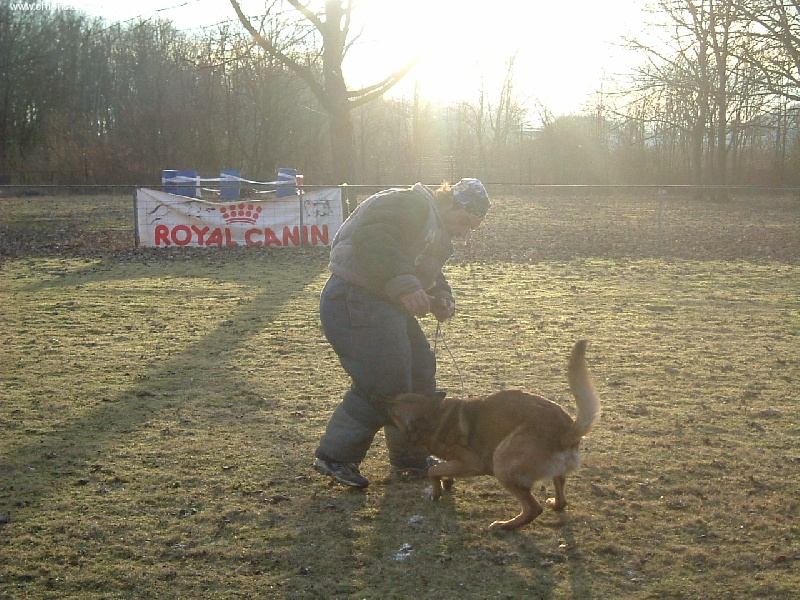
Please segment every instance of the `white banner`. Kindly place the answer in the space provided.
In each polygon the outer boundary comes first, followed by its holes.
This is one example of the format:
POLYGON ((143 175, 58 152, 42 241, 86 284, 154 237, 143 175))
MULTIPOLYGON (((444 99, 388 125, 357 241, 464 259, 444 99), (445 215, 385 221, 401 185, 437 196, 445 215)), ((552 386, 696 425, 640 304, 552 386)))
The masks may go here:
POLYGON ((211 202, 138 187, 136 194, 137 239, 140 246, 153 247, 168 247, 183 246, 206 247, 241 246, 275 247, 329 246, 343 220, 340 188, 329 188, 302 193, 302 210, 300 195, 262 200, 241 199, 224 202, 211 202))

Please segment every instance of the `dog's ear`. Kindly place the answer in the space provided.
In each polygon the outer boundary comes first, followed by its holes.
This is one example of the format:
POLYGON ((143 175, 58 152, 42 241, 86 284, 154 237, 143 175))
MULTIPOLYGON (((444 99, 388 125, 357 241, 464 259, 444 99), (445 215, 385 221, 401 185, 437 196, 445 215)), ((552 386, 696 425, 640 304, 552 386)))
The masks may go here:
POLYGON ((406 404, 396 405, 390 410, 389 414, 393 424, 410 439, 415 439, 418 434, 417 429, 424 423, 424 419, 420 416, 413 406, 406 404))
POLYGON ((394 416, 399 403, 397 397, 385 397, 377 401, 377 406, 384 411, 387 416, 392 420, 394 416))
POLYGON ((414 413, 410 411, 409 394, 404 394, 396 396, 383 398, 377 403, 385 412, 390 421, 397 426, 402 428, 404 425, 408 425, 409 419, 409 415, 414 413))
POLYGON ((430 410, 438 411, 442 409, 444 399, 446 398, 446 392, 442 391, 438 391, 433 394, 426 397, 428 403, 426 403, 430 410))
POLYGON ((404 431, 409 438, 412 439, 417 435, 417 431, 420 425, 424 422, 421 418, 413 414, 409 414, 405 416, 402 426, 400 427, 401 431, 404 431))

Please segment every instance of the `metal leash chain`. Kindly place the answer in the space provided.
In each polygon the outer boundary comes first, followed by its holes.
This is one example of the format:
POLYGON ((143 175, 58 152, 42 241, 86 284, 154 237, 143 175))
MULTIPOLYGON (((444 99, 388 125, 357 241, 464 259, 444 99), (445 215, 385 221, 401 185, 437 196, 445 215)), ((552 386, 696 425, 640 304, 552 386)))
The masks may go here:
POLYGON ((462 399, 466 399, 465 381, 461 370, 446 340, 442 327, 442 323, 440 320, 437 324, 437 328, 434 340, 434 355, 437 356, 438 346, 438 339, 441 338, 442 342, 450 357, 458 373, 462 390, 462 399))

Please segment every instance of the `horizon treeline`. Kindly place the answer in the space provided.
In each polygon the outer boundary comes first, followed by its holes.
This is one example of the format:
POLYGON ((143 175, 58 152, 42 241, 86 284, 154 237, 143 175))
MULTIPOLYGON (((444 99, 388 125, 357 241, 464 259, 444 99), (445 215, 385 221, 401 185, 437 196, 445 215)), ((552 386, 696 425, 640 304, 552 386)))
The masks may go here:
MULTIPOLYGON (((258 47, 236 22, 186 34, 162 19, 112 23, 71 10, 18 10, 5 0, 0 5, 0 184, 153 184, 160 181, 162 169, 193 169, 210 178, 224 169, 240 169, 246 179, 273 180, 279 167, 292 167, 303 173, 308 184, 338 184, 332 180, 326 114, 301 80, 258 47)), ((653 48, 640 47, 651 59, 633 75, 630 89, 597 96, 581 115, 554 115, 544 107, 530 108, 516 93, 513 60, 500 90, 476 90, 475 101, 442 106, 418 98, 380 98, 353 111, 358 180, 346 183, 389 185, 477 176, 491 183, 528 184, 667 184, 800 186, 800 104, 796 82, 765 78, 765 61, 780 56, 781 48, 758 46, 747 21, 741 14, 738 28, 725 20, 726 56, 712 46, 721 26, 710 14, 705 37, 694 28, 696 49, 687 52, 685 38, 663 61, 653 60, 653 48)), ((700 1, 661 2, 678 17, 700 1)), ((318 55, 305 47, 290 49, 313 66, 318 55)))

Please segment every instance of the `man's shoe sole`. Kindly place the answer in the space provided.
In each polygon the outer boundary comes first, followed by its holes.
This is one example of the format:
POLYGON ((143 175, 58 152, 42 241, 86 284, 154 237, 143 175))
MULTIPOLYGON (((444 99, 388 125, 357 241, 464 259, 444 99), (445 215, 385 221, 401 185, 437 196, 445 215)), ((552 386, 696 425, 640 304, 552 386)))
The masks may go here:
POLYGON ((365 488, 369 486, 369 481, 365 478, 363 483, 356 482, 342 477, 330 469, 321 461, 318 458, 314 463, 314 468, 323 475, 329 476, 336 481, 342 484, 352 487, 365 488))

